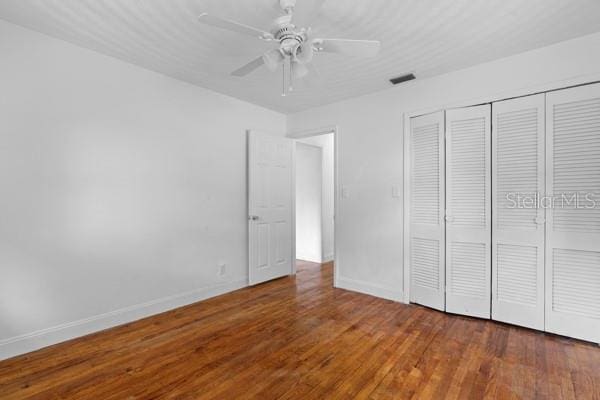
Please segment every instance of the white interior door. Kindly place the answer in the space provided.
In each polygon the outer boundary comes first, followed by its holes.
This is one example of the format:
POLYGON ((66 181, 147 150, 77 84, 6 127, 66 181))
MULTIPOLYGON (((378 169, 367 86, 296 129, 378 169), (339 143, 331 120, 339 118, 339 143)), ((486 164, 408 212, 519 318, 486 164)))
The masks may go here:
POLYGON ((553 195, 554 207, 547 209, 546 258, 546 331, 600 343, 600 83, 548 93, 546 100, 546 118, 547 132, 546 149, 548 194, 553 195))
POLYGON ((491 105, 477 106, 446 111, 446 305, 446 310, 450 312, 490 319, 491 287, 491 198, 490 153, 491 105))
POLYGON ((538 195, 545 193, 545 94, 535 95, 493 103, 492 108, 493 121, 492 146, 492 319, 540 330, 544 330, 544 246, 545 210, 537 207, 538 195))
POLYGON ((293 141, 287 138, 272 136, 256 132, 249 132, 248 139, 248 181, 249 201, 248 205, 249 215, 249 281, 251 285, 287 275, 292 274, 292 245, 293 179, 293 141))
POLYGON ((444 133, 444 111, 417 117, 411 119, 410 140, 408 144, 410 157, 410 233, 409 252, 411 273, 410 301, 440 310, 445 310, 445 267, 444 212, 444 170, 445 166, 444 133))

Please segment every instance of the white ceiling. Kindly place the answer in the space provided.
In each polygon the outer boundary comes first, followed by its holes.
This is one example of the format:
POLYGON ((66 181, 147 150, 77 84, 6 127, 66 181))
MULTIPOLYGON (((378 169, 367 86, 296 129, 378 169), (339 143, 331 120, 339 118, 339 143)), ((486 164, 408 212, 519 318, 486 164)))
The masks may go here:
POLYGON ((587 34, 600 31, 600 0, 327 0, 318 12, 313 12, 314 0, 298 0, 297 25, 311 26, 319 37, 362 39, 376 39, 382 41, 382 52, 378 58, 366 60, 333 54, 317 54, 315 64, 320 73, 318 79, 298 84, 294 94, 281 98, 281 75, 261 69, 244 78, 230 77, 229 72, 255 58, 273 45, 258 40, 196 23, 196 16, 202 11, 242 22, 249 25, 267 29, 278 12, 275 0, 1 0, 0 5, 0 18, 185 81, 286 113, 294 112, 387 88, 389 78, 412 71, 420 79, 463 68, 587 34))

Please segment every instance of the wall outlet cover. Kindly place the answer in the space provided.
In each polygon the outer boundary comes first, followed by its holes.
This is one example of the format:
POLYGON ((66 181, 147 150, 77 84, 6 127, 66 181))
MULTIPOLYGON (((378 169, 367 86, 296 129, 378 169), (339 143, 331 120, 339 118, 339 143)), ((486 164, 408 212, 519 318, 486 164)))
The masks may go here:
POLYGON ((345 199, 349 198, 350 194, 349 193, 349 189, 346 187, 342 187, 341 194, 342 194, 342 198, 347 198, 345 199))

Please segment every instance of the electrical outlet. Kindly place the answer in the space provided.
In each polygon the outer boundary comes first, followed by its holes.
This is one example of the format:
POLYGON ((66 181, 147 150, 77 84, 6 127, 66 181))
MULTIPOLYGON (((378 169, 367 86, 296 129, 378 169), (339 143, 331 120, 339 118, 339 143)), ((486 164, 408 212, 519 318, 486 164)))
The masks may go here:
POLYGON ((347 187, 343 186, 341 192, 341 197, 346 199, 350 197, 349 190, 347 187))
POLYGON ((222 277, 226 275, 227 273, 226 265, 225 263, 222 263, 218 264, 218 275, 222 277))

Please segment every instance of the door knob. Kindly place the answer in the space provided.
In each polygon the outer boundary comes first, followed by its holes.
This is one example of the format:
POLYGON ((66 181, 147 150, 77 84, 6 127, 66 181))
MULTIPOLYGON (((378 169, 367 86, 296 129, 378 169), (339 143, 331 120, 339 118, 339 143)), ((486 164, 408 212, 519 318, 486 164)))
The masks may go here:
POLYGON ((251 215, 250 217, 249 215, 249 220, 255 221, 259 220, 259 217, 255 215, 251 215))

